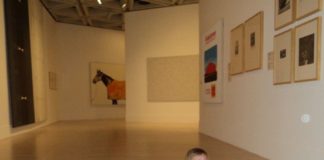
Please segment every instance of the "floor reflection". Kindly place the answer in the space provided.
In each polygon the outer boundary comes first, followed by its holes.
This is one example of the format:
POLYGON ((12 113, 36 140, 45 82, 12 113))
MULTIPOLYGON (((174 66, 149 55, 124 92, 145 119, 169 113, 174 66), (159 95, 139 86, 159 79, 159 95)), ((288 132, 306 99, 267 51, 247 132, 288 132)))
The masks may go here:
POLYGON ((166 125, 156 124, 128 123, 118 120, 102 120, 98 121, 83 121, 61 122, 39 129, 35 131, 0 141, 0 159, 3 160, 92 160, 107 160, 111 159, 116 160, 179 160, 184 159, 184 155, 189 148, 197 146, 201 146, 207 150, 211 159, 232 160, 265 160, 259 157, 209 137, 202 135, 197 132, 197 126, 187 125, 178 125, 170 124, 166 125))

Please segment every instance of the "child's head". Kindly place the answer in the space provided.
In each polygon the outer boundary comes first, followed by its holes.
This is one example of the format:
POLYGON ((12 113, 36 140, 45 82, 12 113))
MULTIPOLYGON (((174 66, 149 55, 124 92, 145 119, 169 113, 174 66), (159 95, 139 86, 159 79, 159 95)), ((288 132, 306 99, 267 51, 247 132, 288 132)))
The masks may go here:
POLYGON ((207 152, 200 148, 193 148, 189 150, 186 155, 186 160, 208 160, 207 157, 207 152))

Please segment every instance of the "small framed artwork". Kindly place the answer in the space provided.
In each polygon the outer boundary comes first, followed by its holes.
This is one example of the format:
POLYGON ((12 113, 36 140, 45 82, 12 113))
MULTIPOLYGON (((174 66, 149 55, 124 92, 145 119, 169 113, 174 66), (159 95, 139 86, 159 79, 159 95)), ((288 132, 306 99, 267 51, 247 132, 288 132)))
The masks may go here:
POLYGON ((245 22, 244 33, 244 70, 246 71, 250 71, 258 69, 261 69, 262 65, 262 61, 263 41, 263 12, 259 12, 259 13, 249 19, 245 22))
POLYGON ((57 78, 56 73, 52 72, 49 72, 49 88, 52 90, 57 90, 57 78))
POLYGON ((273 68, 274 63, 274 59, 273 52, 269 52, 268 55, 268 70, 273 70, 274 66, 273 68))
POLYGON ((231 31, 231 38, 230 42, 231 48, 230 54, 231 52, 230 58, 231 56, 231 63, 230 74, 233 75, 241 73, 243 73, 244 69, 243 68, 243 56, 244 47, 243 49, 244 43, 244 25, 242 24, 238 26, 231 31))
POLYGON ((313 80, 318 80, 319 78, 320 63, 321 33, 321 18, 319 17, 317 18, 312 20, 303 24, 302 24, 296 28, 295 35, 294 43, 297 45, 295 45, 294 72, 294 80, 295 82, 299 82, 313 80))
POLYGON ((274 50, 273 54, 274 58, 273 82, 275 84, 282 84, 291 83, 292 79, 293 69, 293 49, 294 43, 293 45, 294 39, 293 40, 294 30, 290 30, 275 36, 274 39, 274 50))
POLYGON ((321 10, 322 6, 322 0, 296 0, 296 10, 295 15, 296 19, 301 19, 314 13, 321 10))
POLYGON ((276 30, 286 26, 287 25, 293 23, 294 19, 294 0, 275 0, 275 28, 276 30))

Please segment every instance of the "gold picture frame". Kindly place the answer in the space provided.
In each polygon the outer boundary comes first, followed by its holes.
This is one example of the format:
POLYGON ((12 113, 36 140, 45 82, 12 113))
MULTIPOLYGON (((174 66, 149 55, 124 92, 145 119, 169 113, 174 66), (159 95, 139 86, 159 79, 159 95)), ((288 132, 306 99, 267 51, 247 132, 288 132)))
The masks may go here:
POLYGON ((262 67, 262 63, 263 43, 263 21, 264 13, 261 11, 249 19, 245 22, 244 33, 244 70, 247 71, 251 71, 255 70, 263 68, 262 67))
POLYGON ((289 30, 287 31, 279 34, 274 37, 274 49, 273 56, 274 60, 273 71, 273 84, 277 85, 280 84, 284 84, 291 83, 292 81, 293 74, 294 46, 294 30, 289 30))
POLYGON ((321 42, 321 17, 318 17, 302 24, 295 28, 295 36, 294 41, 295 45, 294 72, 294 81, 299 82, 315 80, 319 80, 320 76, 320 64, 321 42))
POLYGON ((295 18, 298 20, 308 16, 312 14, 321 10, 322 8, 322 0, 296 0, 296 5, 295 18))
POLYGON ((286 26, 294 22, 295 8, 295 0, 274 0, 275 2, 275 21, 274 26, 276 30, 277 30, 286 26))
POLYGON ((244 72, 244 60, 243 62, 244 54, 244 25, 242 24, 238 25, 238 26, 231 30, 231 36, 230 45, 231 49, 230 53, 231 63, 230 74, 233 75, 239 74, 244 72))

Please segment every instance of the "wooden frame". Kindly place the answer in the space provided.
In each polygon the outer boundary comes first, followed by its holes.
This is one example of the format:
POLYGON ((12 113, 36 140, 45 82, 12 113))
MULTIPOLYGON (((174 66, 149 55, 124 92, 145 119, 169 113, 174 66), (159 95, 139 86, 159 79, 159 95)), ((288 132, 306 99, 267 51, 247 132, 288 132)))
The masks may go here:
POLYGON ((243 59, 244 55, 244 26, 245 25, 241 24, 240 25, 231 30, 231 38, 230 42, 231 52, 230 50, 231 63, 230 74, 232 75, 239 74, 244 72, 244 63, 243 59))
POLYGON ((259 12, 245 22, 244 35, 244 70, 246 71, 250 71, 263 68, 262 67, 262 63, 263 43, 263 12, 259 12))
POLYGON ((294 22, 295 8, 295 0, 274 0, 275 2, 275 21, 274 26, 276 30, 277 30, 286 26, 294 22))
POLYGON ((291 83, 292 81, 293 72, 294 48, 294 30, 289 30, 287 31, 282 33, 275 36, 274 39, 274 50, 273 54, 274 58, 273 79, 273 84, 278 85, 278 84, 282 84, 291 83))
POLYGON ((296 9, 295 16, 297 20, 301 19, 310 15, 316 12, 321 10, 322 8, 322 0, 296 0, 296 9))
POLYGON ((295 45, 294 72, 294 81, 296 82, 300 82, 314 80, 318 80, 320 75, 320 61, 321 39, 321 17, 319 17, 302 24, 296 28, 295 35, 294 43, 297 45, 295 45))

